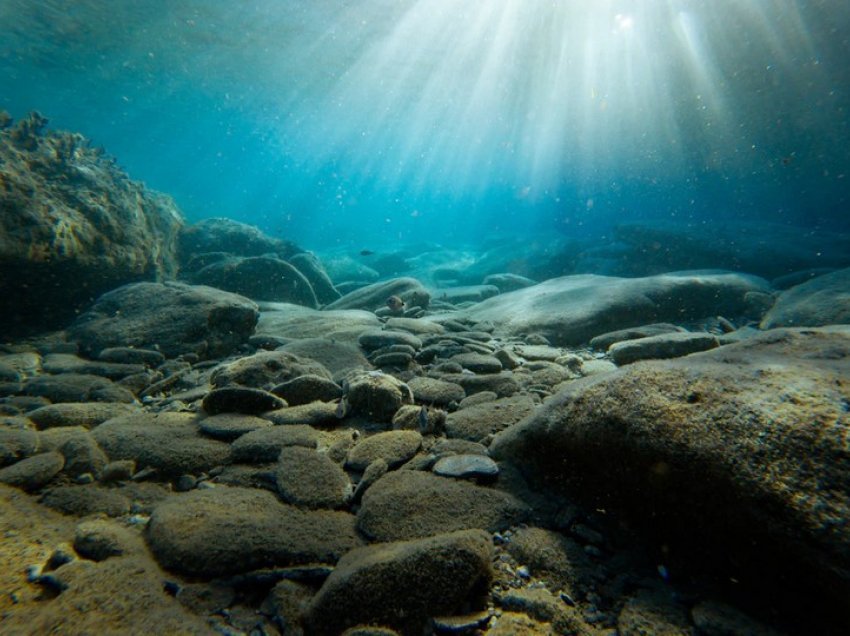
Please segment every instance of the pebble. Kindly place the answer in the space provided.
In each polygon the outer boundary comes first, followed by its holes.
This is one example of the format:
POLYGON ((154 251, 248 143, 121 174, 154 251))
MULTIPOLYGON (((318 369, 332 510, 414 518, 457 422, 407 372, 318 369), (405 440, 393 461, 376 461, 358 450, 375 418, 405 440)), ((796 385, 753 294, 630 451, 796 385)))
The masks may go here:
POLYGON ((486 456, 478 454, 461 454, 444 457, 438 460, 432 469, 435 474, 445 477, 450 477, 462 479, 479 479, 483 480, 494 479, 499 476, 499 468, 495 461, 486 456))

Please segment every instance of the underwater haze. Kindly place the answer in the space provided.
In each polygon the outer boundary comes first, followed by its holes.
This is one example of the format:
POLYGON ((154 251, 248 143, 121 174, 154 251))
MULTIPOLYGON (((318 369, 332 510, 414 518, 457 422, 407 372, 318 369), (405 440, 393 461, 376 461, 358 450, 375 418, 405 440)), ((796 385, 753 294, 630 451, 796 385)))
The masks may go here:
POLYGON ((841 0, 364 0, 360 1, 86 0, 0 0, 0 107, 18 118, 35 109, 49 118, 51 127, 81 132, 115 156, 132 177, 173 196, 189 220, 225 215, 316 250, 341 247, 380 249, 424 239, 458 245, 504 235, 595 236, 621 220, 664 219, 690 225, 738 219, 833 229, 848 228, 847 168, 850 163, 850 4, 841 0))

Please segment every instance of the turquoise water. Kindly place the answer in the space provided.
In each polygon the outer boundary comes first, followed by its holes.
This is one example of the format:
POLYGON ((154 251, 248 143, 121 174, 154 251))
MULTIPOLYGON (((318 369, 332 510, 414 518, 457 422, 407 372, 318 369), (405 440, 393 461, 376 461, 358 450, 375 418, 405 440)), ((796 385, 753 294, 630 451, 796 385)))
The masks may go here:
POLYGON ((0 0, 0 106, 17 118, 38 109, 54 127, 82 132, 114 155, 131 176, 173 196, 189 220, 225 215, 314 249, 345 247, 382 249, 421 239, 456 246, 504 235, 604 236, 612 223, 655 217, 688 224, 746 219, 846 230, 850 157, 850 4, 842 0, 626 0, 468 0, 258 1, 0 0))

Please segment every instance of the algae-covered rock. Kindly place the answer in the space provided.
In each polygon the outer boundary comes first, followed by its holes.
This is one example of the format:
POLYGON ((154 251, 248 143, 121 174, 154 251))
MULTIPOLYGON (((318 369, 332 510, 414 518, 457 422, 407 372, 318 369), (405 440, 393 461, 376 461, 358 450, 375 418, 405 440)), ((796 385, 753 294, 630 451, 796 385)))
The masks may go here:
POLYGON ((64 326, 76 313, 103 292, 128 282, 174 276, 177 270, 176 249, 177 234, 184 221, 172 198, 146 189, 142 183, 131 181, 112 159, 90 144, 82 135, 46 130, 47 119, 35 113, 0 131, 0 226, 0 293, 6 309, 0 316, 0 329, 5 333, 22 333, 64 326))

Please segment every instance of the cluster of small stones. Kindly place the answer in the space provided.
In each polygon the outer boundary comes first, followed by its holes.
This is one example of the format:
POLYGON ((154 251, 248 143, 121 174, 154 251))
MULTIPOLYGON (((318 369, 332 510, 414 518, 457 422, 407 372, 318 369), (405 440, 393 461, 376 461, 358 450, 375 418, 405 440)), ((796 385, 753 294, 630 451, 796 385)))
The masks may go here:
MULTIPOLYGON (((464 616, 431 617, 436 633, 516 633, 526 621, 534 624, 531 633, 565 633, 612 634, 623 627, 623 613, 638 590, 664 588, 663 578, 622 547, 627 543, 603 514, 584 511, 570 503, 537 501, 515 472, 489 459, 487 447, 495 433, 523 418, 563 385, 585 374, 614 368, 601 352, 555 348, 537 334, 510 341, 493 337, 493 325, 450 319, 420 320, 429 313, 422 306, 398 311, 377 310, 385 326, 362 333, 358 342, 376 369, 346 372, 335 377, 317 362, 277 350, 275 338, 255 337, 228 359, 202 361, 190 354, 167 360, 158 351, 123 348, 105 349, 95 361, 78 357, 75 344, 54 339, 6 347, 0 358, 0 481, 39 495, 44 504, 72 515, 106 514, 137 530, 146 526, 157 503, 173 491, 184 492, 228 486, 272 491, 285 503, 307 510, 331 509, 358 513, 370 489, 390 472, 423 472, 527 499, 524 513, 489 531, 494 545, 493 578, 486 603, 464 616), (139 452, 131 440, 114 436, 134 417, 169 418, 172 433, 139 452), (92 488, 93 497, 80 497, 78 487, 92 488), (476 414, 472 424, 464 419, 464 412, 476 414)), ((221 633, 274 633, 282 619, 265 601, 257 605, 220 607, 209 618, 221 633)), ((266 589, 284 578, 318 589, 334 567, 322 564, 289 569, 285 575, 264 570, 214 581, 218 587, 252 586, 266 589)), ((171 585, 179 600, 194 586, 174 577, 171 585)), ((676 601, 668 599, 665 611, 678 612, 676 601)), ((32 579, 50 586, 50 577, 32 579)), ((146 422, 137 431, 143 438, 146 422)))

